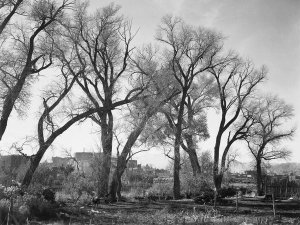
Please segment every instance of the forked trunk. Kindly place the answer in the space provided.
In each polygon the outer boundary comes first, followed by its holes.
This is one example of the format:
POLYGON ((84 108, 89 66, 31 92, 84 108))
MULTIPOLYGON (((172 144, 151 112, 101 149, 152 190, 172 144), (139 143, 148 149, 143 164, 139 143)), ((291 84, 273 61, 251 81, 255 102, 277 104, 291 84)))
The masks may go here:
POLYGON ((117 162, 117 166, 113 174, 113 175, 110 187, 110 196, 112 201, 116 201, 116 195, 118 195, 118 199, 122 198, 121 197, 121 189, 122 185, 121 182, 121 178, 126 168, 127 163, 127 159, 132 147, 145 127, 147 122, 151 117, 157 110, 160 105, 156 106, 158 107, 152 107, 148 109, 145 115, 141 121, 137 126, 131 133, 129 136, 120 156, 118 158, 117 162))

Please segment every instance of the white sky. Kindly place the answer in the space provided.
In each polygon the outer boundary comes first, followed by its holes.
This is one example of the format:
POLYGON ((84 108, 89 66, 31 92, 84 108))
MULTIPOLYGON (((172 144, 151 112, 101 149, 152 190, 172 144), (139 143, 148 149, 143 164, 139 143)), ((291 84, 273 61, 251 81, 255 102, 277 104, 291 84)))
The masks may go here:
MULTIPOLYGON (((153 42, 157 26, 160 22, 161 17, 169 13, 182 17, 188 24, 204 26, 215 29, 227 37, 225 47, 236 51, 246 58, 252 59, 257 67, 264 64, 269 68, 268 80, 263 87, 263 91, 270 91, 285 99, 287 103, 293 104, 295 108, 295 115, 294 122, 299 125, 300 117, 300 25, 300 0, 229 0, 225 1, 211 0, 118 0, 114 2, 122 7, 121 12, 132 21, 135 29, 140 28, 135 40, 137 44, 153 42)), ((95 147, 98 139, 94 132, 97 127, 90 122, 73 127, 54 142, 55 147, 47 153, 47 158, 60 154, 61 147, 72 148, 72 152, 84 150, 88 151, 95 147)), ((34 119, 37 103, 32 103, 32 113, 24 120, 20 120, 15 116, 10 118, 7 131, 4 136, 0 148, 4 149, 13 142, 35 133, 36 128, 34 119)), ((136 159, 143 164, 149 163, 157 167, 164 167, 168 162, 159 150, 149 152, 138 155, 136 159)), ((218 122, 218 116, 210 114, 208 118, 211 139, 202 145, 202 149, 213 149, 213 143, 218 122)), ((299 130, 292 141, 286 145, 294 153, 290 161, 300 162, 300 152, 298 147, 300 143, 299 130)), ((90 0, 91 9, 105 6, 114 1, 106 0, 90 0)), ((241 146, 237 146, 241 151, 240 156, 242 161, 249 161, 249 154, 241 146)))

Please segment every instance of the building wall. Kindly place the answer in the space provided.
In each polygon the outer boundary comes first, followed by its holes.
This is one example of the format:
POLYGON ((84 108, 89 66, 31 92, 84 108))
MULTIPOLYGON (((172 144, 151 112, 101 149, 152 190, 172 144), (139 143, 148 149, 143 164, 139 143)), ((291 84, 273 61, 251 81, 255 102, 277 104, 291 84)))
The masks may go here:
POLYGON ((0 159, 0 168, 3 170, 8 170, 12 171, 17 169, 21 167, 22 166, 26 165, 28 161, 28 159, 21 155, 8 155, 4 156, 1 156, 0 159))

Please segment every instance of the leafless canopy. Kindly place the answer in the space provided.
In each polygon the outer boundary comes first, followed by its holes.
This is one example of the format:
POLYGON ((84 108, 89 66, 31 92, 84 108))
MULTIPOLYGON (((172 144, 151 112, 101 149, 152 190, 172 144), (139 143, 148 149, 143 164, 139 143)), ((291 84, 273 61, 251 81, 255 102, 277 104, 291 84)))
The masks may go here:
POLYGON ((290 155, 290 151, 284 148, 280 148, 280 142, 292 138, 295 132, 295 128, 287 128, 286 123, 294 116, 293 112, 294 110, 292 106, 287 104, 282 100, 275 96, 267 95, 268 96, 263 96, 256 100, 256 102, 253 102, 252 112, 255 122, 245 140, 247 141, 249 149, 253 156, 260 159, 267 161, 280 158, 286 158, 290 155))

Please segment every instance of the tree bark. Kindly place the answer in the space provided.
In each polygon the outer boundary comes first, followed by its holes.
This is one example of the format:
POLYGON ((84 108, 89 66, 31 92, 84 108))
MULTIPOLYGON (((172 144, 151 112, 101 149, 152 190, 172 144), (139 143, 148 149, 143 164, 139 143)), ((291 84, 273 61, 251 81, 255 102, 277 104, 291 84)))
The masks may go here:
POLYGON ((257 158, 256 161, 256 179, 257 193, 259 196, 263 195, 262 182, 262 177, 261 162, 260 158, 257 158))
POLYGON ((182 94, 177 121, 175 128, 175 134, 174 153, 174 164, 173 177, 174 181, 173 186, 173 195, 174 199, 179 199, 180 197, 180 150, 181 142, 183 117, 185 100, 187 95, 187 90, 183 89, 182 94))
POLYGON ((43 122, 44 118, 48 115, 44 112, 42 116, 39 120, 38 126, 39 148, 37 152, 30 161, 30 163, 29 168, 28 168, 22 181, 22 187, 27 188, 30 184, 33 176, 42 158, 46 151, 56 138, 64 132, 71 126, 76 122, 82 119, 87 117, 96 112, 96 110, 90 110, 85 112, 78 115, 71 119, 58 129, 51 134, 47 141, 44 141, 43 126, 43 122))
POLYGON ((220 185, 219 180, 219 151, 221 138, 221 134, 218 134, 216 138, 216 143, 214 149, 214 160, 213 171, 214 183, 216 190, 218 189, 220 185))
POLYGON ((126 168, 127 162, 127 158, 134 144, 138 138, 141 133, 144 129, 146 125, 148 120, 154 115, 157 110, 158 107, 152 107, 147 110, 147 111, 145 115, 135 129, 136 130, 133 130, 129 136, 120 156, 118 158, 117 162, 117 166, 113 174, 113 175, 110 187, 110 196, 113 202, 114 201, 116 200, 116 196, 117 194, 119 199, 121 198, 121 194, 120 193, 122 185, 121 182, 121 178, 126 168))
POLYGON ((30 162, 29 168, 28 168, 22 181, 22 186, 23 188, 27 188, 30 184, 32 180, 34 173, 38 167, 41 160, 44 154, 48 148, 50 146, 45 145, 44 146, 40 146, 40 147, 37 153, 34 157, 30 162))
POLYGON ((30 68, 26 67, 23 71, 20 78, 12 89, 5 98, 2 111, 0 122, 0 140, 2 140, 2 138, 7 127, 8 119, 13 109, 15 102, 17 99, 24 85, 26 79, 30 72, 29 73, 30 68))
MULTIPOLYGON (((35 46, 35 40, 38 34, 41 32, 53 22, 58 13, 64 6, 63 6, 53 14, 53 18, 51 18, 46 23, 45 19, 40 25, 33 33, 29 39, 28 51, 25 64, 19 78, 16 83, 7 94, 4 101, 0 123, 0 142, 6 129, 9 117, 12 111, 16 101, 20 94, 22 90, 28 76, 32 74, 37 73, 44 69, 48 68, 52 63, 52 59, 48 64, 42 65, 42 67, 38 69, 33 68, 36 64, 39 59, 42 55, 39 56, 33 59, 34 52, 35 46)), ((18 8, 22 1, 19 0, 15 6, 18 8)))
POLYGON ((17 0, 13 6, 11 11, 8 14, 0 25, 0 35, 1 35, 3 31, 13 16, 16 12, 19 7, 23 1, 24 0, 17 0))
POLYGON ((199 163, 197 154, 196 150, 192 137, 192 135, 185 135, 185 137, 187 144, 187 150, 186 152, 188 153, 192 169, 193 173, 194 178, 195 177, 200 174, 201 174, 201 168, 199 163))
POLYGON ((99 197, 103 197, 107 195, 108 194, 108 190, 109 178, 111 167, 112 143, 113 139, 113 116, 111 111, 109 111, 100 116, 101 124, 101 139, 103 152, 103 156, 101 161, 99 178, 98 183, 98 195, 99 197))

